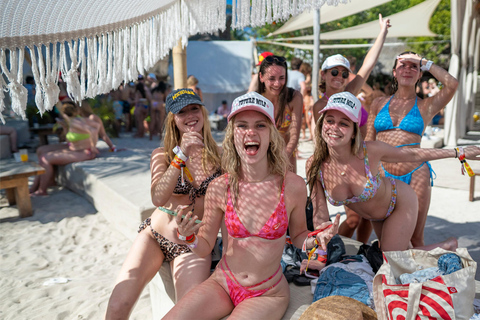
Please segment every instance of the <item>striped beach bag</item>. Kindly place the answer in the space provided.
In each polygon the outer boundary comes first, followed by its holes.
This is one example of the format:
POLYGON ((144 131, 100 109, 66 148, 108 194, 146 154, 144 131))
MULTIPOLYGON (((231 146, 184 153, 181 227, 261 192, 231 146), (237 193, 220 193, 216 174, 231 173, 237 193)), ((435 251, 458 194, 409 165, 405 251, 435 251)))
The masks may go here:
POLYGON ((379 320, 403 320, 446 319, 457 320, 470 319, 473 314, 473 302, 475 295, 475 283, 476 263, 465 248, 460 248, 455 252, 461 259, 463 268, 450 274, 436 277, 421 283, 397 284, 396 278, 405 273, 412 273, 418 270, 437 266, 439 256, 452 252, 437 248, 430 251, 417 250, 413 249, 404 251, 398 251, 384 252, 384 262, 374 277, 373 288, 375 306, 377 314, 379 320))

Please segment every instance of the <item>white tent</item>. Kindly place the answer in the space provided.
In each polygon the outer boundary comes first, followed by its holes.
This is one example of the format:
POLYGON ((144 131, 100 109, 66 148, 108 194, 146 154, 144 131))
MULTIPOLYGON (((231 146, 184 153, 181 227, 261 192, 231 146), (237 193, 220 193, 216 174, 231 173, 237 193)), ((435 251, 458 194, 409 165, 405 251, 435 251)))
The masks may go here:
MULTIPOLYGON (((152 66, 168 52, 181 39, 186 46, 188 36, 201 32, 211 32, 225 28, 226 14, 226 0, 143 0, 139 1, 121 0, 38 0, 34 1, 16 0, 1 0, 0 5, 0 77, 0 119, 4 122, 2 114, 5 109, 4 92, 9 92, 12 110, 25 118, 26 99, 27 93, 22 84, 24 56, 30 52, 33 74, 37 85, 36 103, 41 112, 51 109, 58 99, 58 76, 60 71, 67 84, 68 94, 77 101, 103 93, 118 87, 122 80, 129 81, 152 66), (61 55, 53 54, 60 50, 61 55)), ((232 26, 236 28, 261 25, 296 15, 307 9, 318 9, 324 4, 335 5, 348 2, 348 0, 255 0, 235 0, 232 7, 232 26)))
POLYGON ((456 146, 459 138, 463 137, 467 130, 467 126, 471 127, 473 123, 474 104, 478 86, 476 82, 478 78, 480 51, 480 12, 473 10, 473 1, 455 0, 451 0, 451 7, 452 16, 451 23, 451 32, 452 54, 449 71, 454 76, 459 80, 459 84, 457 92, 446 108, 445 117, 445 132, 444 143, 448 146, 456 146))
MULTIPOLYGON (((215 110, 220 105, 222 100, 227 100, 229 104, 237 97, 246 92, 250 84, 253 59, 252 52, 253 43, 249 41, 190 41, 187 50, 187 73, 193 75, 199 80, 198 86, 201 88, 205 105, 210 112, 215 110)), ((173 77, 173 67, 170 72, 173 77)))

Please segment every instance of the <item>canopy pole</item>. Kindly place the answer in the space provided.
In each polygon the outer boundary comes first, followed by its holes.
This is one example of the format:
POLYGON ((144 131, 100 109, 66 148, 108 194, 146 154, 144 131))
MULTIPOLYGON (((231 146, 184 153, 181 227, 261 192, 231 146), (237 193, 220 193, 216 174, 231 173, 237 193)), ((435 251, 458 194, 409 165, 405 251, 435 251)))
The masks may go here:
POLYGON ((186 45, 184 48, 182 45, 182 40, 180 39, 177 44, 172 50, 173 71, 174 77, 174 89, 187 88, 187 65, 186 56, 187 58, 186 45))
POLYGON ((312 80, 312 95, 315 103, 319 98, 319 82, 318 84, 319 76, 319 66, 320 44, 320 9, 314 10, 313 27, 314 34, 313 55, 312 80))

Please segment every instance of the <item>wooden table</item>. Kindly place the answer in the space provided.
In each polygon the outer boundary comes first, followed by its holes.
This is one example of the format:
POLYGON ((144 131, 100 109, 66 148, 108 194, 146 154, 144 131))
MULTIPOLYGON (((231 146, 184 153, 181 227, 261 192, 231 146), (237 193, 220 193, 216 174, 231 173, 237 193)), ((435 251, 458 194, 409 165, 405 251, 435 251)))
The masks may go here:
POLYGON ((28 187, 28 177, 38 175, 45 173, 45 169, 34 162, 16 162, 12 160, 2 160, 0 163, 0 189, 6 189, 6 194, 9 205, 17 204, 19 214, 21 218, 32 216, 33 212, 28 187))
POLYGON ((469 196, 469 201, 474 201, 474 196, 475 182, 475 178, 476 176, 480 176, 480 171, 475 171, 474 169, 474 176, 470 177, 470 181, 469 196))

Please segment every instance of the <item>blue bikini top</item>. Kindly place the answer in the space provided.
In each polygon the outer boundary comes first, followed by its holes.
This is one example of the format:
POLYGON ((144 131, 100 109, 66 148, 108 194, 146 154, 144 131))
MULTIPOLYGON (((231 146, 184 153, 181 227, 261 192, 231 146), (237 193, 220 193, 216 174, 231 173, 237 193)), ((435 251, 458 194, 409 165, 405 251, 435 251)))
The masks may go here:
POLYGON ((399 129, 416 134, 422 136, 424 128, 424 122, 417 105, 417 97, 415 100, 415 104, 406 116, 400 122, 399 126, 395 127, 393 125, 389 110, 389 104, 393 97, 393 95, 388 102, 381 110, 377 115, 374 124, 374 128, 376 129, 377 133, 383 131, 394 129, 399 129))

